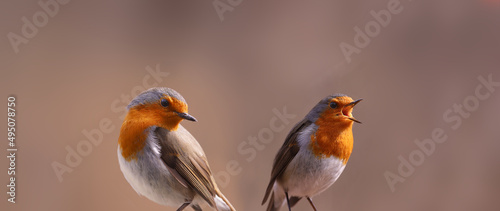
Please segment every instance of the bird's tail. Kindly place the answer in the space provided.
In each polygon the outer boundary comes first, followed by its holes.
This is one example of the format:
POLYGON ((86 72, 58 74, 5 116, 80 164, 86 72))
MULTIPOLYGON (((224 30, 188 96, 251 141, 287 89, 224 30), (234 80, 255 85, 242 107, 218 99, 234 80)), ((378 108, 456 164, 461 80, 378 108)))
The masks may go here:
POLYGON ((279 210, 281 206, 276 207, 275 204, 274 193, 275 192, 271 193, 271 195, 270 199, 268 203, 268 207, 267 207, 266 211, 277 211, 279 210))
POLYGON ((275 184, 273 190, 271 191, 271 195, 268 203, 267 211, 278 211, 284 205, 285 201, 285 196, 284 191, 275 184))
POLYGON ((217 194, 215 197, 215 204, 217 208, 217 210, 222 211, 236 211, 236 210, 223 194, 217 189, 217 194))
MULTIPOLYGON (((271 194, 268 206, 266 210, 267 211, 279 211, 283 206, 287 206, 286 203, 286 196, 283 189, 281 188, 276 184, 275 184, 271 193, 271 194)), ((301 198, 301 197, 289 197, 290 207, 294 207, 297 203, 301 198)))

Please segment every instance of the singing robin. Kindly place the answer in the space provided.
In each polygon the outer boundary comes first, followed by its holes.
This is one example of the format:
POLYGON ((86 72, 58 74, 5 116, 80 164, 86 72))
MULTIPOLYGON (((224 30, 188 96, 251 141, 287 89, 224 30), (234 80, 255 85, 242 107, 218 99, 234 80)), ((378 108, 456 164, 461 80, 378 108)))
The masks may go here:
POLYGON ((287 202, 289 211, 303 196, 307 199, 314 210, 316 210, 311 198, 327 189, 336 181, 343 171, 351 154, 353 147, 353 138, 352 127, 354 122, 361 123, 353 117, 352 112, 354 106, 363 99, 354 101, 352 98, 342 94, 335 94, 327 97, 323 99, 306 115, 304 119, 295 125, 286 138, 284 143, 278 152, 275 158, 272 169, 271 176, 262 204, 265 204, 268 198, 270 199, 267 209, 269 211, 277 211, 287 202))

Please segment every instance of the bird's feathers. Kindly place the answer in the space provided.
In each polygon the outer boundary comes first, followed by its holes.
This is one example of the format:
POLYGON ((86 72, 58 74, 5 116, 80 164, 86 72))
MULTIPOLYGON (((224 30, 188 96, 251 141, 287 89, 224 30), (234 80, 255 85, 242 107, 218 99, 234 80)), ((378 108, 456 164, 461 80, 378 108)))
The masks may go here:
POLYGON ((288 165, 293 159, 300 150, 297 139, 299 135, 299 131, 300 131, 312 124, 313 123, 305 119, 300 122, 295 125, 295 126, 290 132, 286 138, 284 143, 278 152, 274 161, 274 162, 271 174, 271 178, 266 191, 262 204, 264 204, 269 196, 272 190, 273 186, 276 181, 286 169, 288 165))
POLYGON ((166 165, 173 176, 182 184, 191 188, 196 192, 211 206, 215 205, 214 199, 216 192, 213 181, 211 178, 211 172, 205 157, 194 155, 188 156, 186 152, 178 141, 174 141, 167 138, 168 130, 159 127, 154 131, 159 140, 160 152, 161 158, 166 165))

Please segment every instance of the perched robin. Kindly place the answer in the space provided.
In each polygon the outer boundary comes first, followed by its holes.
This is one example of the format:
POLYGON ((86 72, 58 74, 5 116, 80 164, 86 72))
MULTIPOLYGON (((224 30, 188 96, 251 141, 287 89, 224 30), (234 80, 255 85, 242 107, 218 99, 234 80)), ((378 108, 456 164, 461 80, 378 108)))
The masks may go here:
POLYGON ((314 210, 316 209, 310 198, 324 191, 334 183, 343 171, 351 154, 353 147, 353 139, 352 128, 353 122, 361 123, 352 116, 352 112, 353 108, 361 99, 355 101, 346 95, 338 94, 329 96, 323 99, 306 115, 304 119, 295 125, 286 138, 284 143, 278 152, 274 161, 270 180, 262 204, 270 197, 267 211, 277 211, 283 206, 286 199, 289 211, 303 196, 307 199, 314 210))
POLYGON ((188 105, 182 96, 174 90, 169 88, 152 88, 136 96, 127 107, 128 112, 121 128, 118 144, 118 158, 121 170, 128 182, 136 192, 159 204, 169 206, 178 207, 178 211, 190 206, 196 211, 202 211, 200 204, 205 202, 211 207, 217 210, 235 210, 218 188, 213 177, 203 149, 196 140, 180 123, 184 119, 192 121, 197 121, 194 117, 188 114, 188 105))

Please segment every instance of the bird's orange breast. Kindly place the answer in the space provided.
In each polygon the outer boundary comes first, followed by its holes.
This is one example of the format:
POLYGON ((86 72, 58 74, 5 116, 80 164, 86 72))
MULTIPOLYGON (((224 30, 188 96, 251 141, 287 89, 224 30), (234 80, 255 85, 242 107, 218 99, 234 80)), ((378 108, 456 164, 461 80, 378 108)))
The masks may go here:
POLYGON ((146 131, 147 127, 142 127, 133 123, 125 121, 122 125, 120 133, 119 141, 119 145, 121 149, 121 153, 124 158, 128 161, 133 159, 137 159, 137 154, 144 148, 146 141, 147 136, 146 131))
POLYGON ((119 138, 119 144, 122 156, 128 161, 133 159, 137 159, 137 155, 142 151, 146 143, 147 135, 147 129, 152 126, 156 126, 165 128, 171 131, 177 129, 181 119, 175 115, 170 117, 168 114, 165 114, 164 110, 160 105, 152 104, 148 105, 141 105, 135 108, 130 109, 122 125, 119 138))
POLYGON ((314 155, 320 158, 327 158, 333 156, 343 161, 344 164, 346 164, 352 152, 353 146, 352 124, 347 124, 343 122, 338 122, 332 121, 322 117, 321 117, 314 123, 319 126, 315 133, 311 134, 311 141, 309 146, 314 155))

